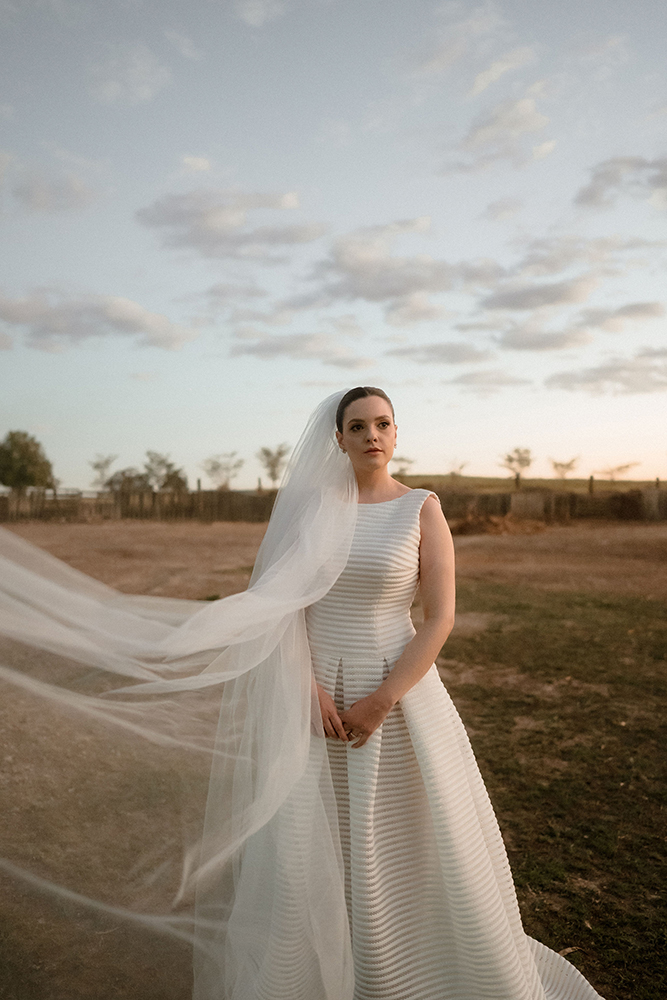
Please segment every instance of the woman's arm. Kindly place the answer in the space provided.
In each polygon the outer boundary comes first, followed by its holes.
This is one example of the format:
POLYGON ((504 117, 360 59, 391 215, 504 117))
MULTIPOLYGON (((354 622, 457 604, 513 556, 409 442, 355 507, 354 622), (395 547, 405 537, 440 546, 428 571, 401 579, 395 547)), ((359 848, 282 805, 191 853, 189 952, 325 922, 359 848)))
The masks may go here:
POLYGON ((391 709, 428 671, 440 651, 454 624, 455 596, 454 569, 454 550, 451 535, 439 503, 435 497, 428 497, 422 506, 420 521, 421 532, 420 553, 420 589, 424 615, 424 621, 382 684, 370 695, 358 701, 340 716, 346 731, 361 734, 353 746, 361 747, 384 720, 391 709))

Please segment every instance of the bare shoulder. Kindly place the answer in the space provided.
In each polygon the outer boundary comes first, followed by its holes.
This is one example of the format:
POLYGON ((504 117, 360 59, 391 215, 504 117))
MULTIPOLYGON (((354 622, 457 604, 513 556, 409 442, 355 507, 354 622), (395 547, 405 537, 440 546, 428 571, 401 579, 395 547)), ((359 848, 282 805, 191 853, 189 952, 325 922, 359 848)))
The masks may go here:
POLYGON ((437 544, 445 540, 451 540, 451 535, 440 502, 436 496, 430 494, 422 504, 420 512, 420 528, 422 545, 433 541, 437 544))
POLYGON ((427 523, 444 522, 445 519, 439 499, 435 495, 430 494, 423 503, 421 509, 421 517, 422 523, 427 523))

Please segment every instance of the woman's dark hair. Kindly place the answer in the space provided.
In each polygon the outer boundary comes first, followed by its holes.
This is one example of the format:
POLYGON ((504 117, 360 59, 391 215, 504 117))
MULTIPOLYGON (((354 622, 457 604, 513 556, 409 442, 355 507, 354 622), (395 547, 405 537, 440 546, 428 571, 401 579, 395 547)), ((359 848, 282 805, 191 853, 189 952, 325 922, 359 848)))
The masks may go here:
POLYGON ((372 396, 376 396, 384 399, 389 405, 395 421, 395 415, 393 405, 390 399, 382 389, 370 386, 359 386, 350 390, 343 396, 338 405, 336 413, 336 427, 338 431, 342 433, 343 429, 343 423, 345 411, 349 405, 359 399, 372 396))

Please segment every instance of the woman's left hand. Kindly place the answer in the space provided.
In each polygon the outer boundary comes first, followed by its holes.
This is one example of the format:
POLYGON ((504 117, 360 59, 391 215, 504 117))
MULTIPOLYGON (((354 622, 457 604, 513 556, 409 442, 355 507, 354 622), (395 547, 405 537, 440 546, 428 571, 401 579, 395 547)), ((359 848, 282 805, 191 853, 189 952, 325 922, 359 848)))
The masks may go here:
POLYGON ((363 746, 374 732, 384 721, 393 705, 388 703, 375 691, 374 693, 356 702, 347 710, 340 713, 340 718, 350 740, 356 740, 351 744, 352 748, 359 748, 363 746))

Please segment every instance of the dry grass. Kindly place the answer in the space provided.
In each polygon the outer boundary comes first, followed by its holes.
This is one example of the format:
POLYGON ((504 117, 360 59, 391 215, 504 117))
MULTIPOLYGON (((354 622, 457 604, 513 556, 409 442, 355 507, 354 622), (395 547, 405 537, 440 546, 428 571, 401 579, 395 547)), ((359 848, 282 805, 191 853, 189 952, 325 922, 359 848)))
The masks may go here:
MULTIPOLYGON (((506 838, 527 930, 577 964, 608 1000, 651 1000, 667 993, 663 953, 667 915, 660 897, 665 881, 664 669, 667 652, 667 525, 581 525, 552 528, 534 535, 468 536, 457 539, 460 615, 438 663, 467 726, 506 838)), ((178 764, 138 751, 124 770, 115 765, 112 752, 100 753, 90 732, 60 716, 45 720, 29 700, 13 693, 2 701, 0 756, 12 757, 12 745, 24 739, 23 759, 5 762, 5 777, 23 792, 23 804, 4 830, 33 869, 53 857, 54 843, 74 845, 81 825, 106 831, 84 880, 102 896, 113 883, 114 871, 124 868, 134 835, 141 839, 151 826, 158 842, 167 844, 178 818, 178 764), (73 788, 71 809, 48 834, 49 803, 60 801, 73 788), (99 788, 115 788, 126 812, 118 817, 113 795, 100 797, 99 788), (53 748, 65 745, 57 772, 51 764, 53 748)), ((71 904, 59 904, 3 878, 0 936, 4 953, 0 999, 9 1000, 187 1000, 190 988, 188 951, 71 904)), ((124 591, 203 598, 244 589, 264 525, 123 522, 82 525, 24 523, 14 530, 77 567, 124 591)))

